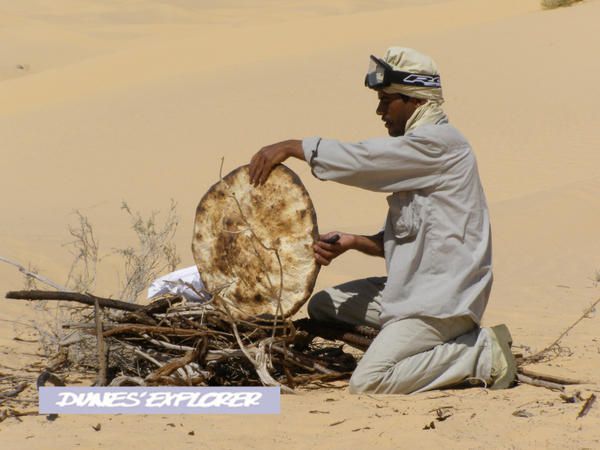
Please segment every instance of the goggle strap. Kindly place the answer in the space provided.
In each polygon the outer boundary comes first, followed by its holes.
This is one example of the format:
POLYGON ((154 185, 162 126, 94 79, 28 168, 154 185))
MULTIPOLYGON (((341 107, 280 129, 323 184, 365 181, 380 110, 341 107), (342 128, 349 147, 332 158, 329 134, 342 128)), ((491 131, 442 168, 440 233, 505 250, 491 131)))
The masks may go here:
POLYGON ((389 78, 390 83, 403 84, 413 86, 417 86, 433 88, 441 88, 441 84, 440 75, 417 74, 408 72, 394 71, 396 70, 387 73, 389 78))
POLYGON ((384 68, 385 74, 384 78, 385 80, 383 84, 388 85, 391 83, 402 84, 412 86, 417 86, 433 88, 441 88, 441 83, 440 76, 438 75, 419 74, 394 70, 390 64, 383 60, 373 55, 370 55, 371 60, 384 68))

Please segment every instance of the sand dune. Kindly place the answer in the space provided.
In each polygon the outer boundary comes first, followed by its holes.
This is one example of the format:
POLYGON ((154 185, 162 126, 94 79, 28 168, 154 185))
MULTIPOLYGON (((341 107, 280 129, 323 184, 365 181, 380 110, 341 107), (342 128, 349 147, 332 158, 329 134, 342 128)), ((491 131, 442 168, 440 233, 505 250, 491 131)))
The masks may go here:
MULTIPOLYGON (((221 155, 227 171, 245 163, 259 147, 284 138, 321 135, 350 141, 385 134, 375 113, 375 96, 361 85, 369 53, 381 54, 389 44, 412 46, 431 54, 440 65, 450 119, 473 143, 493 216, 495 283, 485 323, 508 322, 518 343, 539 349, 546 345, 600 295, 595 273, 600 269, 600 160, 598 131, 600 92, 594 85, 600 69, 594 32, 600 13, 600 1, 589 0, 570 8, 542 12, 536 0, 471 0, 371 2, 357 0, 273 2, 124 0, 119 2, 59 0, 51 2, 0 0, 0 38, 11 44, 0 47, 0 129, 2 148, 0 255, 35 264, 53 278, 63 281, 71 258, 64 244, 77 207, 91 218, 105 251, 132 241, 127 219, 119 209, 122 199, 141 210, 166 209, 170 199, 176 199, 182 222, 176 239, 184 265, 193 262, 189 248, 194 208, 202 195, 217 179, 221 155)), ((163 439, 178 439, 181 444, 219 448, 270 446, 348 448, 446 445, 450 447, 489 448, 596 447, 600 435, 593 425, 599 410, 576 422, 577 405, 562 405, 556 393, 521 386, 510 391, 489 394, 479 390, 401 398, 352 397, 341 391, 310 393, 283 399, 283 414, 274 418, 183 417, 174 429, 164 425, 175 419, 155 417, 63 417, 55 423, 32 417, 22 424, 2 422, 0 438, 18 448, 40 447, 46 433, 53 433, 56 448, 116 446, 136 436, 136 447, 163 439), (455 415, 432 432, 420 429, 441 404, 454 406, 455 415), (510 415, 524 403, 536 415, 528 420, 510 415), (106 425, 99 434, 89 428, 100 420, 106 425), (327 414, 308 413, 326 408, 327 414), (185 433, 195 428, 195 439, 185 433)), ((305 165, 291 161, 290 166, 300 174, 314 200, 321 230, 339 229, 367 233, 380 229, 386 209, 385 196, 314 180, 305 165)), ((589 379, 598 390, 600 359, 596 318, 584 322, 564 340, 573 352, 543 370, 589 379)), ((382 261, 350 254, 321 272, 317 287, 384 272, 382 261)), ((0 324, 0 366, 21 367, 32 359, 36 345, 13 341, 14 331, 7 321, 0 324)), ((0 291, 22 287, 21 276, 13 269, 0 264, 0 291)), ((28 307, 4 300, 0 319, 31 318, 28 307)), ((103 295, 114 291, 114 265, 107 261, 97 290, 103 295)))

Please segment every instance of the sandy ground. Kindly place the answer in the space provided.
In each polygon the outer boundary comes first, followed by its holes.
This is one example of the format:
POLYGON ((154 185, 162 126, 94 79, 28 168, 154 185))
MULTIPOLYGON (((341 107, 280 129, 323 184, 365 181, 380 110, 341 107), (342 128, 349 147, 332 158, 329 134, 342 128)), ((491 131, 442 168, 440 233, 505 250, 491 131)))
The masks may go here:
MULTIPOLYGON (((381 54, 388 45, 412 46, 433 55, 441 69, 450 119, 473 143, 490 206, 494 236, 495 284, 484 324, 508 323, 517 344, 537 351, 552 341, 600 295, 600 149, 597 34, 600 0, 588 0, 569 8, 542 12, 536 0, 367 1, 363 0, 304 1, 76 0, 0 2, 0 110, 2 219, 0 223, 0 255, 34 265, 51 278, 64 282, 72 256, 64 245, 77 208, 90 218, 105 253, 134 239, 120 205, 123 199, 139 211, 166 210, 170 199, 176 199, 181 222, 176 239, 184 266, 192 263, 190 244, 194 209, 204 191, 218 179, 220 157, 225 156, 225 170, 244 164, 259 147, 281 139, 317 135, 353 140, 385 134, 375 113, 376 97, 361 85, 369 53, 381 54)), ((408 397, 351 396, 342 388, 282 397, 282 413, 277 416, 63 416, 52 423, 41 416, 6 420, 0 424, 0 442, 3 448, 260 448, 271 447, 376 448, 600 448, 599 405, 586 416, 576 420, 581 404, 564 404, 555 392, 526 385, 505 391, 470 390, 433 392, 408 397), (435 421, 435 410, 444 407, 453 415, 443 422, 435 421), (513 416, 516 410, 527 410, 529 417, 513 416), (422 430, 433 420, 436 429, 422 430), (91 428, 101 422, 101 432, 91 428)), ((385 196, 313 180, 306 165, 292 161, 316 204, 321 231, 335 229, 368 233, 378 230, 385 216, 385 196)), ((583 320, 562 342, 571 352, 536 369, 589 381, 578 388, 585 397, 600 390, 600 336, 597 317, 583 320)), ((36 315, 30 306, 5 299, 0 310, 0 376, 38 373, 38 348, 32 333, 11 321, 27 323, 36 315)), ((317 287, 384 272, 383 262, 350 253, 322 272, 317 287)), ((117 265, 110 258, 101 268, 96 293, 107 295, 115 291, 117 265)), ((0 264, 0 292, 23 287, 22 277, 11 267, 0 264)))

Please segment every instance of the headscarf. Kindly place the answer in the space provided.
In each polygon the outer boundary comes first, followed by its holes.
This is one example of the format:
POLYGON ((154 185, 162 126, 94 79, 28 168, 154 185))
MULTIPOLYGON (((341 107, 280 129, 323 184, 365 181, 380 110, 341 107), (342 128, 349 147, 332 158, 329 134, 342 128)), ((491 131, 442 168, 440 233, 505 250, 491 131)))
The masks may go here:
MULTIPOLYGON (((406 123, 405 134, 421 125, 432 124, 442 122, 447 122, 447 117, 441 106, 444 101, 441 87, 437 88, 418 86, 412 86, 393 83, 381 90, 388 94, 402 94, 414 98, 427 100, 424 104, 418 107, 406 123)), ((398 47, 389 47, 385 54, 383 60, 389 64, 394 70, 418 74, 435 75, 439 75, 437 67, 434 61, 428 56, 410 48, 398 47)))

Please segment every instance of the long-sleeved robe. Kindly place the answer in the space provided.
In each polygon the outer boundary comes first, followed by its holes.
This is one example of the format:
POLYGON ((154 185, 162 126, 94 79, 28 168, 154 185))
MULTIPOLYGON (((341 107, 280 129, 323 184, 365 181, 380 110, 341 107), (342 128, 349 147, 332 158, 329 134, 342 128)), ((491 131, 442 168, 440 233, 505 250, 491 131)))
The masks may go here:
POLYGON ((321 180, 329 180, 373 191, 391 193, 387 198, 389 206, 383 238, 388 279, 383 293, 380 319, 382 325, 405 318, 422 316, 440 318, 469 316, 479 325, 486 306, 492 283, 491 250, 491 235, 488 209, 478 173, 475 157, 469 144, 459 131, 444 120, 437 123, 419 126, 404 136, 377 138, 354 143, 347 143, 316 137, 304 139, 302 143, 306 161, 311 165, 313 174, 321 180))

